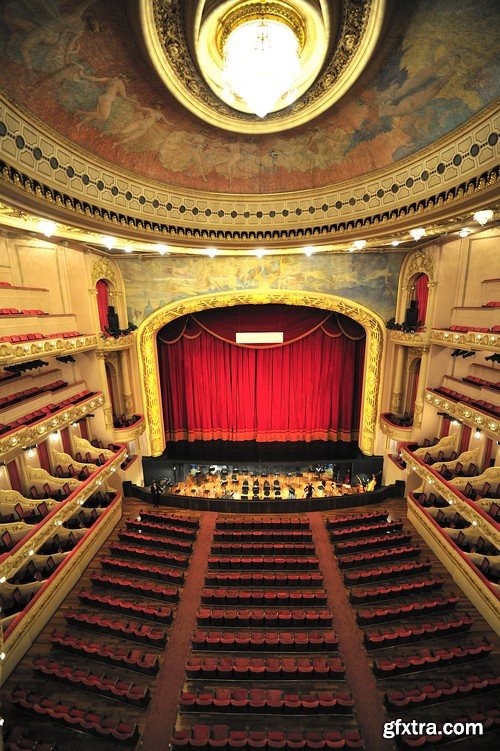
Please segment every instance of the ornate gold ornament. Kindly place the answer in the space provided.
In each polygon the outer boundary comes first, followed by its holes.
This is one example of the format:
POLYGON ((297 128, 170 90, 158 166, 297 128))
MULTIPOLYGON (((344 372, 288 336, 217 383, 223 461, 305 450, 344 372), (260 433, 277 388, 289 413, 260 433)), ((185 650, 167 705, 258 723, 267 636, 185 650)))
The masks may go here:
POLYGON ((17 363, 43 356, 54 356, 86 351, 97 348, 98 339, 96 335, 88 335, 69 338, 40 339, 21 344, 14 344, 6 342, 0 343, 0 365, 17 363))
POLYGON ((368 0, 364 3, 348 0, 338 4, 333 2, 310 3, 305 0, 276 0, 272 2, 206 2, 202 0, 140 0, 129 5, 136 29, 143 41, 151 61, 161 79, 174 96, 189 110, 212 125, 237 132, 268 133, 285 130, 302 124, 317 116, 330 107, 350 88, 369 62, 380 36, 389 3, 385 0, 368 0), (296 31, 307 50, 308 42, 313 47, 323 45, 324 51, 321 73, 292 105, 268 116, 263 120, 233 109, 220 99, 213 91, 199 71, 208 68, 208 78, 219 63, 220 50, 229 26, 227 19, 238 20, 238 15, 245 15, 247 6, 263 5, 267 12, 282 16, 296 31))
POLYGON ((96 282, 102 279, 111 282, 114 291, 116 291, 118 284, 116 273, 109 260, 103 257, 98 257, 93 263, 90 274, 92 287, 95 288, 96 282))
POLYGON ((363 397, 359 436, 359 447, 365 455, 373 455, 378 417, 382 378, 382 357, 384 342, 384 325, 379 316, 361 304, 332 295, 310 292, 262 289, 199 296, 172 303, 156 311, 143 321, 137 331, 138 361, 150 455, 160 456, 165 447, 158 369, 156 334, 164 325, 178 317, 202 310, 246 304, 259 304, 276 303, 314 307, 338 312, 350 317, 362 325, 366 333, 363 397))
POLYGON ((478 428, 484 431, 487 435, 496 440, 500 440, 500 419, 486 414, 463 402, 454 402, 428 389, 425 391, 425 402, 436 409, 443 410, 452 417, 473 428, 478 428))
POLYGON ((473 350, 494 352, 500 354, 500 334, 472 332, 457 332, 446 329, 432 329, 429 339, 430 343, 450 347, 457 348, 457 345, 467 345, 467 349, 473 350))

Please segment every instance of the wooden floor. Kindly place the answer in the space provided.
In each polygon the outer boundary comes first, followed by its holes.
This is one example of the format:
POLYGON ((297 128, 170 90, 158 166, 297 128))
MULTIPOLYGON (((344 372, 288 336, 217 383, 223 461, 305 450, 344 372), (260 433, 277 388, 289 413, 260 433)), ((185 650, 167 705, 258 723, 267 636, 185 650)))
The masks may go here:
MULTIPOLYGON (((17 685, 38 690, 55 698, 62 698, 80 707, 92 707, 94 711, 109 713, 114 717, 138 723, 141 733, 148 721, 148 709, 141 709, 74 688, 53 680, 43 680, 35 676, 30 666, 34 657, 39 655, 60 660, 77 667, 147 685, 154 692, 156 678, 138 673, 83 659, 52 648, 49 639, 51 632, 56 629, 94 640, 135 647, 137 642, 126 642, 111 637, 68 627, 63 614, 72 607, 80 607, 78 593, 83 586, 96 589, 90 581, 90 575, 101 571, 99 558, 109 553, 110 545, 118 541, 118 532, 125 527, 125 519, 136 517, 145 504, 127 498, 123 508, 124 517, 62 605, 38 637, 35 644, 16 667, 3 688, 3 692, 10 691, 17 685)), ((445 581, 443 592, 455 592, 461 596, 457 608, 459 612, 470 614, 474 620, 471 631, 459 640, 478 639, 486 636, 496 645, 495 656, 482 661, 458 666, 446 670, 446 675, 455 675, 498 667, 499 642, 488 625, 462 593, 449 574, 406 519, 405 502, 400 499, 382 503, 394 517, 405 518, 405 528, 412 533, 423 549, 422 555, 433 560, 432 574, 441 576, 445 581)), ((74 731, 44 720, 37 721, 19 711, 3 699, 2 712, 8 727, 18 724, 30 729, 30 737, 45 739, 57 744, 61 751, 112 751, 124 745, 74 731)), ((442 670, 430 670, 422 673, 377 681, 377 690, 381 702, 387 686, 407 686, 445 677, 442 670)), ((456 708, 457 714, 473 705, 491 706, 495 704, 495 695, 486 693, 479 702, 477 697, 447 703, 451 714, 456 708)), ((409 712, 410 718, 428 720, 442 711, 439 704, 436 708, 413 709, 409 712)), ((412 651, 432 644, 428 642, 376 651, 376 656, 412 651)), ((462 751, 481 751, 494 746, 481 745, 479 740, 464 739, 458 746, 462 751)), ((342 511, 327 513, 323 517, 354 516, 363 510, 374 511, 374 505, 342 511)), ((167 751, 168 737, 162 749, 145 749, 139 740, 136 748, 144 751, 167 751)), ((178 516, 202 516, 194 512, 184 512, 176 509, 172 511, 178 516)), ((143 646, 144 651, 156 652, 162 660, 162 651, 149 646, 143 646)), ((374 653, 359 655, 359 659, 373 660, 374 653)), ((439 639, 439 647, 456 640, 439 639)), ((487 733, 483 742, 492 744, 487 733)), ((350 718, 341 721, 349 725, 350 718)), ((174 622, 170 628, 175 630, 175 611, 174 622)), ((162 507, 163 514, 168 509, 162 507)))

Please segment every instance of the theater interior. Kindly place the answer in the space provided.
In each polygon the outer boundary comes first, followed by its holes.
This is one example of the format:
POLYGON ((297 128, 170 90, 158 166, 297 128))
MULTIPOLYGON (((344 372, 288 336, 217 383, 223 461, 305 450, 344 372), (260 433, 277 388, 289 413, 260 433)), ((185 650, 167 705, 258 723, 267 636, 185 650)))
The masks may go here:
POLYGON ((3 0, 0 17, 0 751, 255 751, 445 749, 488 751, 499 741, 500 447, 500 380, 499 3, 488 0, 3 0))

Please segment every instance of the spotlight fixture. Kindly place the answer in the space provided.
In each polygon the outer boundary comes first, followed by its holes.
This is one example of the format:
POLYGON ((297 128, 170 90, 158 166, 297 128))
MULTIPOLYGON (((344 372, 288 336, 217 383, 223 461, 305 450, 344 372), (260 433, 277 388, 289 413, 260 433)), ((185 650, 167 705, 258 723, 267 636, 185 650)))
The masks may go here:
POLYGON ((417 241, 421 239, 422 237, 426 235, 426 230, 423 228, 416 228, 409 231, 414 240, 417 241))
POLYGON ((108 250, 110 250, 115 246, 117 241, 115 237, 111 236, 103 236, 102 238, 102 242, 108 250))
POLYGON ((474 435, 474 436, 476 439, 480 439, 482 435, 481 431, 480 429, 476 429, 474 435))
POLYGON ((123 247, 123 251, 126 253, 131 253, 133 252, 133 248, 129 248, 125 247, 124 249, 123 247))
POLYGON ((38 231, 42 233, 45 237, 49 238, 56 232, 57 226, 55 222, 48 220, 43 219, 38 222, 37 227, 38 231))
POLYGON ((484 209, 486 210, 482 210, 476 211, 473 215, 473 219, 477 222, 483 227, 487 222, 491 220, 494 214, 493 210, 489 209, 484 209))
POLYGON ((50 440, 53 442, 57 441, 59 437, 59 433, 56 431, 55 431, 50 434, 50 440))

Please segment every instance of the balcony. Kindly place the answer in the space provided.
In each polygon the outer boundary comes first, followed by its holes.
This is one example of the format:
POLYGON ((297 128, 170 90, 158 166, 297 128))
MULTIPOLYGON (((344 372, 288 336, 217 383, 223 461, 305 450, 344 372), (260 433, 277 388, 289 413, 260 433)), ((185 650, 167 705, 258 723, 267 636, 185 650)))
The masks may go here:
MULTIPOLYGON (((20 342, 4 341, 0 342, 0 365, 11 365, 43 357, 68 355, 96 349, 98 345, 98 337, 94 334, 78 334, 67 338, 58 335, 48 338, 26 339, 20 342)), ((25 333, 22 337, 28 337, 25 333)))
POLYGON ((449 347, 455 349, 462 349, 500 353, 500 332, 481 332, 469 330, 467 331, 459 331, 448 329, 432 329, 429 338, 430 343, 445 347, 449 347))
POLYGON ((24 447, 29 446, 46 439, 51 432, 65 427, 102 406, 104 400, 101 392, 95 392, 87 398, 70 405, 65 405, 56 411, 49 413, 44 417, 27 425, 22 425, 0 436, 0 459, 7 461, 15 452, 24 447))
POLYGON ((422 329, 410 334, 401 330, 389 329, 389 340, 395 344, 398 344, 411 347, 422 347, 428 345, 430 341, 429 338, 429 332, 427 328, 422 329))
POLYGON ((482 430, 487 435, 496 440, 500 440, 500 419, 484 412, 468 403, 454 400, 431 389, 427 388, 425 394, 425 403, 433 407, 437 410, 446 412, 447 414, 461 422, 466 424, 473 428, 482 430))
POLYGON ((401 425, 398 421, 404 418, 398 418, 391 413, 383 413, 380 418, 380 428, 383 433, 393 440, 400 442, 408 442, 411 436, 413 425, 401 425))
POLYGON ((134 335, 131 333, 118 337, 106 336, 100 332, 97 334, 98 342, 98 351, 111 352, 129 349, 134 344, 134 335))
POLYGON ((138 437, 144 433, 145 427, 145 420, 143 415, 134 415, 130 418, 127 418, 127 421, 132 421, 129 425, 117 426, 116 424, 112 431, 114 440, 119 443, 127 443, 138 438, 138 437))

